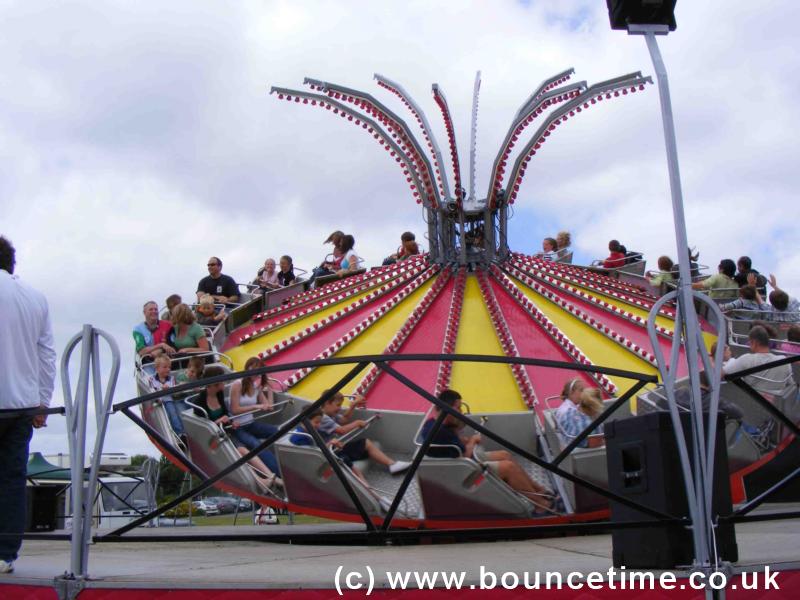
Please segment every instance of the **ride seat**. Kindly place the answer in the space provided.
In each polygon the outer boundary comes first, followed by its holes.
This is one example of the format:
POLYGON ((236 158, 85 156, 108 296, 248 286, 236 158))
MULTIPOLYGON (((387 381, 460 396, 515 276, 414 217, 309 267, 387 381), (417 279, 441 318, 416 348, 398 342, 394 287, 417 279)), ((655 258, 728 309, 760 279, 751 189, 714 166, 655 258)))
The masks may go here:
MULTIPOLYGON (((282 478, 289 501, 295 504, 344 513, 359 514, 344 487, 324 455, 316 446, 298 446, 289 441, 292 435, 310 435, 305 433, 293 432, 282 437, 273 447, 280 465, 282 478)), ((384 512, 377 496, 358 479, 346 465, 340 462, 341 467, 348 481, 368 514, 372 516, 381 516, 384 512)))
MULTIPOLYGON (((214 475, 240 458, 240 454, 236 447, 225 432, 214 422, 202 417, 195 416, 193 408, 183 412, 181 416, 188 438, 192 461, 208 475, 214 475)), ((225 476, 222 481, 227 484, 254 494, 264 494, 250 466, 246 464, 225 476)))
MULTIPOLYGON (((427 519, 454 520, 500 520, 516 518, 532 518, 537 510, 536 505, 528 499, 515 491, 485 466, 473 459, 461 456, 459 447, 437 444, 430 444, 435 448, 454 448, 459 454, 457 458, 437 458, 426 455, 422 460, 416 473, 424 512, 427 519)), ((421 423, 414 440, 418 453, 421 448, 422 441, 420 433, 427 416, 421 423)))
MULTIPOLYGON (((561 469, 605 488, 608 487, 605 445, 596 447, 576 448, 558 465, 561 469)), ((572 506, 579 512, 594 510, 606 507, 608 503, 607 498, 572 482, 563 480, 564 489, 572 506)), ((553 451, 553 456, 557 455, 567 446, 571 439, 560 430, 555 418, 556 408, 544 410, 543 415, 545 438, 553 451)), ((628 404, 617 409, 615 413, 610 416, 609 420, 623 419, 631 415, 628 404)), ((614 400, 605 400, 604 405, 610 405, 614 400)), ((593 434, 589 437, 601 437, 603 434, 593 434)))

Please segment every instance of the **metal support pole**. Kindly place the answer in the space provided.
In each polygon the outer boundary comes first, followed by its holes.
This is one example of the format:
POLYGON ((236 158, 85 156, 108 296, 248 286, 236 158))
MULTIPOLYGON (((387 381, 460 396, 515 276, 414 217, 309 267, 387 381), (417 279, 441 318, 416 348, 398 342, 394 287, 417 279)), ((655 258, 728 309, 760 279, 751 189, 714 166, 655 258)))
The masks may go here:
MULTIPOLYGON (((694 525, 692 529, 695 552, 695 566, 706 570, 711 566, 712 552, 716 554, 710 511, 714 455, 713 441, 709 438, 707 444, 703 422, 698 357, 709 367, 708 355, 701 343, 700 329, 694 303, 686 227, 674 126, 667 72, 655 36, 668 34, 668 27, 661 25, 629 25, 629 34, 644 35, 657 77, 667 158, 679 269, 678 289, 662 299, 652 309, 648 324, 654 349, 658 351, 658 344, 654 336, 654 321, 658 310, 669 297, 676 297, 678 307, 675 323, 673 358, 669 370, 661 355, 659 365, 667 394, 687 489, 687 499, 694 525), (675 403, 674 392, 677 352, 681 339, 684 344, 690 382, 692 434, 694 454, 694 471, 689 464, 685 442, 675 403), (706 449, 713 453, 709 456, 706 449)), ((715 433, 719 373, 710 377, 717 387, 709 422, 711 433, 715 433)), ((724 334, 722 329, 720 347, 724 346, 724 334)), ((721 370, 721 362, 717 361, 716 367, 721 370)))
POLYGON ((505 260, 508 256, 509 252, 507 238, 508 214, 508 206, 505 200, 501 204, 499 211, 499 254, 498 258, 501 260, 505 260))
POLYGON ((484 212, 484 239, 485 255, 486 261, 490 262, 494 260, 496 245, 493 212, 487 207, 484 212))
MULTIPOLYGON (((459 262, 460 265, 466 265, 467 261, 466 256, 466 243, 464 215, 463 208, 458 208, 458 220, 460 239, 459 262)), ((453 255, 452 259, 456 258, 453 255)))
POLYGON ((423 210, 427 215, 428 235, 430 247, 429 250, 430 257, 432 262, 441 262, 443 258, 440 245, 441 239, 441 233, 439 230, 437 215, 437 211, 432 209, 427 208, 423 210))
POLYGON ((86 542, 81 538, 84 532, 83 521, 85 514, 83 497, 84 493, 83 480, 85 454, 86 410, 92 338, 92 329, 90 325, 84 325, 82 332, 73 337, 62 356, 61 374, 68 429, 68 443, 70 454, 72 521, 70 564, 70 574, 74 577, 80 574, 83 561, 82 555, 86 542), (73 351, 79 342, 83 344, 78 381, 74 401, 69 383, 69 360, 73 351))
POLYGON ((91 531, 92 515, 102 453, 112 401, 120 368, 120 354, 115 340, 108 334, 89 325, 84 325, 82 332, 73 337, 67 345, 61 361, 61 375, 68 429, 68 439, 71 463, 72 521, 70 570, 64 578, 84 580, 88 575, 88 560, 91 531), (86 445, 86 425, 88 410, 89 380, 91 376, 95 407, 96 433, 93 453, 88 479, 84 481, 84 469, 86 445), (108 343, 113 358, 105 393, 102 389, 100 356, 100 336, 108 343), (69 365, 72 353, 80 342, 82 346, 79 376, 74 399, 72 393, 69 375, 69 365))

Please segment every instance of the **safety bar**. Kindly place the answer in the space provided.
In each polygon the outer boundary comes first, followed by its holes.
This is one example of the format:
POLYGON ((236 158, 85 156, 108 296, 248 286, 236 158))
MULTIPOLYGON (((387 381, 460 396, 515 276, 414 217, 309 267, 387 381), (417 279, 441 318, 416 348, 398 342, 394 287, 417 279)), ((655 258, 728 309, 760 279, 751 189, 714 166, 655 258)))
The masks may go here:
POLYGON ((381 414, 377 414, 365 420, 365 424, 364 427, 354 429, 344 434, 336 439, 343 444, 345 444, 355 439, 364 432, 370 427, 372 423, 381 418, 381 414))
MULTIPOLYGON (((413 442, 419 449, 424 445, 425 441, 422 437, 422 429, 424 425, 428 420, 433 411, 433 407, 429 408, 414 435, 413 442)), ((452 444, 436 444, 431 441, 427 445, 428 448, 450 448, 455 450, 458 457, 464 457, 460 447, 452 444)))
POLYGON ((255 409, 234 415, 228 415, 231 421, 235 421, 241 418, 249 415, 253 415, 255 420, 279 414, 285 409, 286 405, 293 404, 293 400, 284 400, 284 401, 273 403, 271 410, 261 412, 263 413, 257 416, 254 415, 262 410, 260 409, 255 409))

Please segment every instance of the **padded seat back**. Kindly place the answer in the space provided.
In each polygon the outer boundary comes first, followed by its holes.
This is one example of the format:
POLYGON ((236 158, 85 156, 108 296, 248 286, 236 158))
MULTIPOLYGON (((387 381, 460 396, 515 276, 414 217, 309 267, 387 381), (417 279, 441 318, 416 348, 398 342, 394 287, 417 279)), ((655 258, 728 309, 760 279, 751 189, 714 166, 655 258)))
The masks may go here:
POLYGON ((532 503, 514 491, 505 483, 472 459, 463 458, 433 458, 425 456, 422 461, 417 472, 424 512, 427 519, 458 520, 502 520, 512 518, 528 518, 533 515, 535 507, 532 503))
MULTIPOLYGON (((563 470, 603 487, 608 488, 608 482, 606 462, 606 450, 604 446, 592 448, 577 448, 559 464, 563 470)), ((572 506, 578 511, 586 511, 595 510, 606 507, 608 503, 606 498, 572 482, 563 480, 564 488, 572 506)), ((555 408, 543 411, 545 435, 547 441, 553 451, 554 456, 559 454, 566 446, 568 441, 560 433, 555 420, 555 408)), ((609 421, 624 419, 631 416, 628 405, 623 405, 610 417, 609 421)), ((610 404, 614 400, 605 400, 604 405, 610 404)))
MULTIPOLYGON (((319 509, 354 514, 358 512, 341 482, 321 451, 315 446, 298 446, 290 443, 289 436, 285 436, 273 446, 280 465, 285 489, 290 502, 299 505, 312 506, 319 509)), ((376 497, 352 473, 346 466, 342 466, 348 481, 356 493, 359 500, 369 515, 380 516, 383 512, 376 497)))
POLYGON ((368 269, 362 268, 351 271, 349 271, 342 276, 341 277, 337 274, 326 275, 318 277, 315 280, 316 287, 318 288, 332 282, 337 281, 348 278, 365 273, 368 269))
POLYGON ((646 260, 636 260, 638 261, 631 262, 617 268, 616 270, 621 273, 628 273, 643 276, 646 270, 646 260))
MULTIPOLYGON (((189 441, 189 449, 192 461, 208 475, 214 475, 241 457, 234 443, 224 434, 220 430, 215 423, 205 418, 196 416, 191 408, 182 413, 182 419, 189 441)), ((222 481, 232 486, 257 494, 261 493, 256 477, 247 464, 225 476, 222 481)))
POLYGON ((571 264, 573 259, 573 251, 569 250, 562 253, 560 252, 555 262, 571 264))

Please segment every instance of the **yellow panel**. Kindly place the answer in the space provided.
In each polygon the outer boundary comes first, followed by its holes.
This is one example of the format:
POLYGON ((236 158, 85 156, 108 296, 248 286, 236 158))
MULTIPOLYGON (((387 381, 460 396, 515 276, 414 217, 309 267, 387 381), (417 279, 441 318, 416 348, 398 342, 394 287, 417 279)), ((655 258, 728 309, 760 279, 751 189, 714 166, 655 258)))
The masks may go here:
MULTIPOLYGON (((564 334, 568 336, 585 355, 597 366, 612 367, 641 373, 658 375, 657 369, 648 362, 641 359, 597 331, 552 302, 544 298, 519 281, 514 281, 523 292, 564 334)), ((618 389, 624 391, 632 385, 633 381, 625 378, 609 376, 618 389)))
MULTIPOLYGON (((335 355, 339 357, 381 354, 394 336, 416 307, 426 292, 430 289, 436 277, 435 275, 373 324, 367 331, 356 338, 335 355)), ((300 396, 311 398, 318 398, 324 390, 329 388, 345 375, 354 365, 331 366, 314 371, 292 388, 291 392, 300 396)), ((368 367, 342 390, 344 394, 352 393, 360 380, 370 367, 368 367)))
POLYGON ((246 361, 250 356, 255 356, 285 339, 304 330, 313 324, 360 299, 370 293, 375 288, 370 288, 327 307, 325 309, 314 312, 296 321, 288 323, 262 336, 230 349, 226 353, 233 361, 235 370, 242 370, 246 361))
MULTIPOLYGON (((611 296, 607 296, 581 286, 575 286, 591 294, 597 298, 608 302, 631 312, 636 315, 640 316, 646 320, 650 312, 645 309, 631 305, 611 296)), ((674 332, 674 320, 660 314, 656 319, 657 325, 664 326, 669 332, 674 332)), ((703 332, 703 338, 708 349, 718 337, 710 332, 703 332)))
MULTIPOLYGON (((500 364, 457 362, 453 365, 451 387, 459 392, 470 407, 473 413, 490 412, 511 412, 527 410, 509 366, 500 364)), ((504 355, 475 276, 469 275, 466 281, 465 294, 455 351, 460 354, 475 354, 504 355)))
MULTIPOLYGON (((617 298, 603 294, 591 289, 581 286, 575 285, 576 288, 582 290, 600 300, 608 302, 613 305, 623 309, 641 317, 646 320, 650 314, 648 310, 625 302, 617 298)), ((663 327, 672 332, 674 328, 674 321, 670 318, 659 314, 656 319, 656 324, 663 327)))

